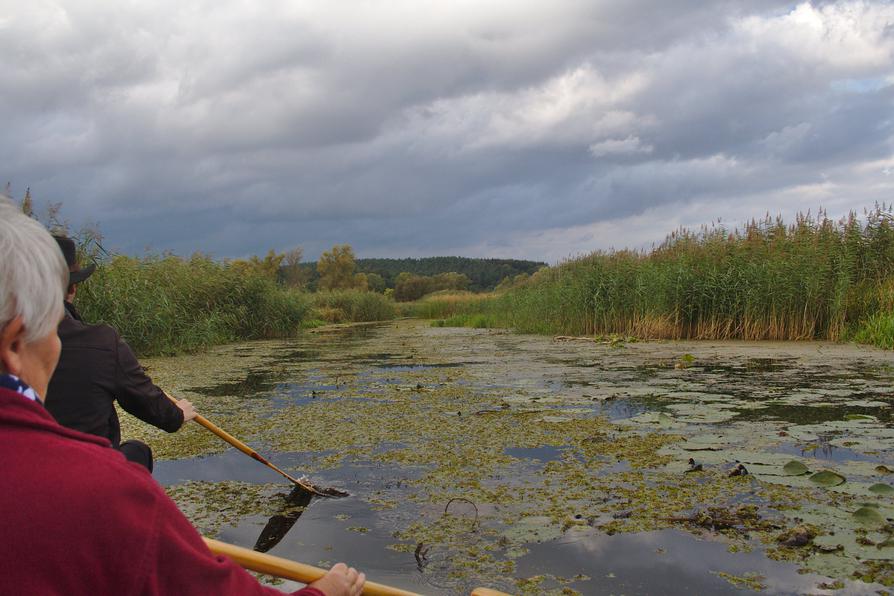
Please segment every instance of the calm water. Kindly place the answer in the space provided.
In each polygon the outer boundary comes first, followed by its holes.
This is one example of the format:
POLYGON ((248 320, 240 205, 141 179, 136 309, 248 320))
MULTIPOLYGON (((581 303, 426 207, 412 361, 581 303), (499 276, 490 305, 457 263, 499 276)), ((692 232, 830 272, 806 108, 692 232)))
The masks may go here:
MULTIPOLYGON (((291 341, 247 343, 213 350, 199 366, 192 357, 152 360, 152 376, 195 401, 210 418, 241 425, 236 433, 290 472, 309 472, 316 484, 337 486, 352 493, 347 499, 312 499, 303 511, 227 513, 217 538, 316 565, 346 560, 378 581, 430 594, 460 593, 478 585, 537 594, 569 588, 585 594, 658 594, 733 593, 746 589, 730 578, 754 578, 770 593, 820 593, 829 573, 799 572, 802 564, 768 559, 764 550, 775 545, 745 531, 731 537, 653 516, 640 532, 630 525, 649 512, 633 498, 614 505, 612 490, 577 493, 570 502, 532 501, 526 494, 566 496, 566 487, 554 481, 557 466, 574 467, 603 481, 630 482, 633 471, 644 485, 691 478, 668 470, 691 454, 722 479, 725 464, 740 460, 739 452, 758 452, 845 467, 892 462, 891 390, 894 379, 889 353, 828 344, 640 343, 614 348, 589 342, 568 342, 482 330, 432 328, 414 321, 312 334, 291 341), (631 466, 622 453, 599 459, 570 431, 567 445, 561 441, 561 423, 594 424, 593 435, 672 434, 715 441, 721 446, 685 454, 674 444, 663 447, 672 461, 654 469, 631 466), (510 424, 481 444, 480 466, 474 453, 460 455, 467 443, 461 435, 488 417, 500 421, 504 416, 551 431, 550 445, 531 444, 525 429, 510 424), (333 415, 332 436, 301 441, 302 408, 333 415), (438 416, 451 431, 436 441, 415 435, 434 428, 414 424, 438 416), (407 422, 384 435, 375 430, 398 414, 407 422), (449 528, 441 525, 449 495, 475 497, 448 505, 449 528), (511 525, 540 524, 520 538, 511 525), (554 506, 568 512, 566 523, 558 523, 554 506), (453 471, 456 465, 456 486, 441 481, 453 471), (622 524, 612 530, 594 517, 622 524)), ((235 451, 212 446, 193 455, 158 461, 154 477, 170 488, 192 481, 273 485, 263 496, 294 506, 304 504, 281 477, 235 451)), ((873 593, 879 587, 846 580, 848 593, 873 593)), ((720 504, 715 494, 678 514, 720 504)), ((152 436, 155 445, 175 438, 152 436)))

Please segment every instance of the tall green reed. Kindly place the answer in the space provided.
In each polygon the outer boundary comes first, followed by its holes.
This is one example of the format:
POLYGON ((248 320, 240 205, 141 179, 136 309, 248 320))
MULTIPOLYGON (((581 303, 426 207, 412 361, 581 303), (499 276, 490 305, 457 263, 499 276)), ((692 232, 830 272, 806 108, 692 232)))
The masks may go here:
POLYGON ((348 321, 355 322, 364 322, 390 320, 395 318, 396 311, 394 300, 376 292, 356 290, 332 290, 330 291, 320 291, 314 294, 312 298, 315 310, 327 322, 339 323, 348 321))
POLYGON ((286 336, 295 332, 311 307, 311 300, 306 294, 281 287, 264 272, 246 267, 236 267, 198 255, 187 260, 172 256, 135 258, 119 256, 106 261, 88 281, 80 285, 75 302, 86 321, 108 323, 115 327, 138 353, 147 355, 192 351, 228 341, 286 336))
POLYGON ((744 339, 858 339, 885 346, 894 339, 891 322, 894 305, 891 288, 894 275, 894 219, 890 208, 881 204, 860 218, 853 214, 841 221, 830 220, 822 211, 818 216, 800 215, 790 224, 769 216, 732 231, 717 225, 695 231, 677 230, 651 251, 598 252, 542 271, 517 288, 478 306, 476 310, 487 315, 491 326, 509 326, 523 332, 551 334, 619 334, 653 338, 744 339))

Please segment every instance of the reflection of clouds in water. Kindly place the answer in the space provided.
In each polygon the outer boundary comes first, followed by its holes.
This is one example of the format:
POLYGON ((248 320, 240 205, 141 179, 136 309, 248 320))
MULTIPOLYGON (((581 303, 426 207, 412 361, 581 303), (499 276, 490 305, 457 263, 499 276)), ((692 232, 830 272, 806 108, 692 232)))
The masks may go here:
MULTIPOLYGON (((519 560, 520 569, 524 567, 526 558, 538 558, 542 570, 542 560, 547 559, 557 575, 562 575, 562 569, 586 569, 592 580, 579 584, 578 589, 592 590, 588 593, 606 593, 616 589, 629 593, 678 594, 735 592, 730 584, 706 571, 725 572, 739 577, 752 572, 765 576, 761 581, 767 588, 766 593, 811 593, 824 578, 811 574, 799 574, 796 564, 769 560, 760 552, 730 554, 726 551, 724 539, 707 536, 701 538, 676 530, 669 530, 609 536, 592 529, 570 531, 561 538, 545 545, 533 546, 530 554, 519 560), (613 578, 605 577, 611 573, 613 578)), ((849 593, 872 594, 874 590, 856 584, 848 587, 849 593)))
MULTIPOLYGON (((806 409, 817 399, 846 402, 861 383, 860 392, 892 382, 889 353, 846 346, 812 344, 645 342, 614 348, 589 342, 557 342, 547 338, 428 327, 423 323, 403 322, 387 326, 349 347, 342 340, 326 347, 324 357, 308 359, 295 347, 318 348, 326 337, 288 341, 289 365, 274 358, 271 367, 284 374, 276 387, 240 403, 245 415, 266 411, 266 399, 298 399, 308 383, 326 385, 348 378, 345 396, 361 395, 384 375, 397 381, 387 391, 422 397, 432 393, 399 393, 421 382, 433 392, 446 385, 467 395, 491 400, 474 407, 498 411, 504 400, 512 408, 546 410, 565 416, 605 414, 599 402, 590 399, 625 392, 606 403, 606 409, 631 403, 650 411, 664 406, 655 393, 680 403, 752 403, 762 407, 765 399, 790 399, 789 386, 803 386, 798 402, 806 409), (672 366, 685 352, 695 355, 695 362, 685 371, 672 366), (415 353, 414 366, 401 364, 408 353, 415 353), (291 396, 291 382, 303 390, 291 396), (435 366, 431 363, 455 363, 463 366, 435 366), (773 387, 785 387, 785 391, 774 396, 773 387), (843 393, 827 394, 822 387, 843 393)), ((693 536, 680 530, 608 536, 593 529, 571 529, 555 541, 530 545, 531 553, 519 559, 519 573, 561 575, 568 578, 582 572, 595 578, 573 586, 586 593, 613 591, 629 593, 698 593, 735 592, 732 586, 709 571, 722 571, 741 576, 748 572, 762 573, 771 593, 808 593, 821 580, 796 574, 794 565, 767 560, 761 552, 728 554, 724 540, 693 536)), ((337 559, 366 562, 380 570, 375 579, 403 586, 416 566, 412 552, 395 552, 386 547, 396 542, 392 533, 421 518, 434 521, 442 516, 448 496, 436 504, 420 505, 405 498, 414 490, 412 481, 426 474, 430 468, 380 464, 376 456, 418 444, 408 435, 405 442, 381 442, 362 461, 313 473, 323 484, 343 482, 358 498, 335 501, 317 500, 270 552, 310 562, 337 559), (389 511, 368 510, 366 496, 380 492, 398 504, 389 511), (371 529, 362 535, 347 530, 348 525, 371 529), (350 514, 350 521, 335 518, 335 514, 350 514)), ((234 451, 200 460, 161 461, 157 470, 169 482, 198 477, 214 481, 236 478, 252 482, 281 482, 278 476, 234 451)), ((688 424, 683 410, 673 413, 689 436, 699 433, 704 442, 724 444, 724 452, 697 452, 693 456, 712 471, 730 463, 709 463, 709 453, 728 458, 736 445, 764 438, 793 442, 776 436, 783 422, 756 420, 710 425, 688 424)), ((246 518, 240 527, 223 529, 232 542, 252 546, 267 520, 246 518)), ((485 524, 529 506, 523 503, 482 503, 475 500, 485 524)), ((304 470, 312 454, 279 453, 272 461, 288 469, 304 470)), ((498 482, 527 482, 534 478, 522 462, 498 482)), ((455 556, 448 548, 433 548, 427 556, 442 570, 455 556)), ((456 517, 474 518, 474 509, 455 502, 449 509, 456 517)), ((580 503, 581 515, 599 514, 600 503, 587 500, 580 503)), ((189 382, 191 386, 213 386, 216 373, 189 382)), ((527 457, 559 454, 524 448, 514 452, 527 457)), ((610 462, 598 472, 612 475, 626 470, 610 462)), ((184 359, 173 359, 158 363, 159 372, 166 366, 184 359)), ((609 509, 635 507, 614 501, 609 509)), ((791 456, 774 451, 784 464, 791 456)), ((565 448, 560 457, 578 455, 565 448)), ((470 535, 462 522, 463 541, 470 535)), ((869 421, 849 422, 867 427, 869 421)), ((677 458, 681 466, 690 455, 677 458)))

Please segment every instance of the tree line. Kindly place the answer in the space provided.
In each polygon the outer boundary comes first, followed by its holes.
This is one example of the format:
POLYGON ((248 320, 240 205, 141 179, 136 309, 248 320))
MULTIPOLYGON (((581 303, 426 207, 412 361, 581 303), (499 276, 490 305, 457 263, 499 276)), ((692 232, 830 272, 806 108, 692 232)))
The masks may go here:
MULTIPOLYGON (((379 258, 355 259, 355 273, 366 275, 368 289, 381 292, 389 288, 395 290, 396 295, 404 293, 398 291, 399 282, 409 282, 414 287, 429 285, 438 289, 464 289, 474 292, 492 291, 500 284, 516 278, 521 275, 531 275, 547 265, 541 262, 511 259, 492 259, 445 256, 438 257, 391 259, 379 258), (445 278, 443 274, 459 274, 468 279, 467 285, 463 286, 458 278, 445 278), (419 281, 420 277, 437 279, 419 281), (414 276, 409 278, 402 273, 414 276)), ((317 262, 300 263, 302 281, 307 288, 313 290, 319 286, 321 275, 317 262)), ((325 254, 320 260, 326 260, 325 254)))

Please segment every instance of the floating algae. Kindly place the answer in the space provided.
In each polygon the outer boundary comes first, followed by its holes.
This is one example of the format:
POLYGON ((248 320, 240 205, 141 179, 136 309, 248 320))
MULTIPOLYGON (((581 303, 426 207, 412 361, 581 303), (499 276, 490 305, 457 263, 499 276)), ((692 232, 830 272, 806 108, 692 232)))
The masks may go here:
MULTIPOLYGON (((310 511, 325 511, 333 537, 323 538, 316 557, 331 559, 352 535, 390 555, 367 553, 351 563, 363 566, 363 557, 395 557, 396 570, 409 563, 430 592, 453 593, 480 584, 529 593, 594 590, 583 576, 596 576, 592 560, 563 577, 547 566, 521 575, 518 563, 555 544, 674 529, 716 540, 718 549, 744 557, 769 556, 759 570, 765 581, 737 567, 703 569, 701 591, 722 591, 727 582, 744 587, 783 586, 785 591, 808 592, 822 583, 854 587, 853 580, 889 582, 892 575, 886 526, 870 512, 857 517, 875 520, 872 528, 856 522, 855 513, 867 505, 883 519, 894 518, 892 496, 878 486, 893 459, 894 437, 889 416, 891 373, 874 351, 827 345, 819 355, 812 344, 773 344, 643 342, 626 344, 623 350, 588 342, 561 342, 478 330, 438 328, 407 321, 368 330, 360 341, 343 331, 282 342, 263 342, 219 349, 221 362, 199 362, 197 373, 185 359, 153 360, 153 375, 178 389, 217 387, 216 391, 183 392, 231 432, 274 454, 308 454, 289 471, 313 472, 347 487, 355 497, 341 503, 313 502, 310 511), (249 371, 268 385, 249 395, 225 395, 226 391, 250 390, 249 371), (808 475, 826 470, 845 481, 816 485, 808 475), (786 451, 792 443, 826 445, 799 457, 786 451), (527 454, 546 449, 551 455, 534 466, 527 454), (463 512, 447 504, 458 497, 475 504, 463 512), (806 542, 795 529, 806 525, 817 530, 806 542), (794 575, 790 562, 822 576, 794 575), (691 457, 702 467, 699 473, 684 474, 691 457), (686 353, 692 356, 684 369, 673 367, 686 353), (728 475, 739 464, 750 474, 728 475), (850 459, 825 457, 838 449, 850 459)), ((196 520, 219 527, 263 523, 263 511, 227 509, 214 513, 224 499, 212 495, 196 520)), ((643 566, 626 576, 620 571, 612 591, 634 591, 646 580, 657 590, 667 579, 649 579, 649 553, 630 553, 643 566)), ((211 453, 211 444, 187 445, 164 433, 150 437, 153 447, 172 457, 211 453)), ((315 523, 305 516, 277 548, 286 550, 302 525, 315 523)), ((173 496, 186 508, 199 506, 175 486, 173 496)), ((293 554, 303 559, 305 538, 293 554)))
POLYGON ((216 537, 221 528, 226 525, 235 525, 243 518, 249 516, 269 517, 273 515, 286 513, 295 508, 289 502, 289 492, 280 485, 268 484, 255 484, 223 481, 225 482, 189 482, 166 488, 168 495, 177 502, 178 506, 202 534, 211 538, 216 537))

